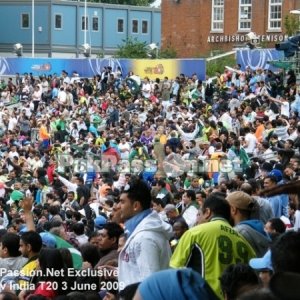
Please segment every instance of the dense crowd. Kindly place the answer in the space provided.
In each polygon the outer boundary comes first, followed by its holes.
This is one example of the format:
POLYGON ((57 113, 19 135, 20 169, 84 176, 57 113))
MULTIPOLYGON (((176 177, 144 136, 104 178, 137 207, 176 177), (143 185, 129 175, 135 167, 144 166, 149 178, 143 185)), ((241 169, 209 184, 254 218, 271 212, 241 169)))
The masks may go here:
POLYGON ((102 72, 93 78, 81 78, 77 72, 35 77, 31 74, 19 74, 0 82, 0 299, 227 299, 298 299, 300 265, 297 255, 300 244, 300 213, 297 184, 300 173, 300 94, 293 69, 285 73, 280 71, 241 69, 239 64, 201 82, 195 74, 188 76, 181 74, 173 79, 142 79, 133 73, 123 74, 121 68, 105 67, 102 72))

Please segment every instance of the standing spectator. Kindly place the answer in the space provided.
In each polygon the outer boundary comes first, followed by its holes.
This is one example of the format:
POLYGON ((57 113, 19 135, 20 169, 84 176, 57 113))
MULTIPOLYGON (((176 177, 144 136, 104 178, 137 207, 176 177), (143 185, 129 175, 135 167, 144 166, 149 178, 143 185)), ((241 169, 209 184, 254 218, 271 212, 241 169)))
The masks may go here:
POLYGON ((226 268, 237 261, 242 262, 247 264, 250 258, 255 257, 255 252, 245 239, 232 228, 229 223, 230 219, 230 207, 223 194, 219 192, 214 192, 204 202, 202 210, 203 214, 202 218, 208 222, 188 230, 181 238, 170 261, 170 266, 176 268, 189 267, 198 272, 202 275, 215 293, 218 298, 223 299, 219 278, 226 268))
POLYGON ((120 197, 120 201, 119 206, 121 210, 121 216, 125 221, 125 232, 127 236, 127 241, 119 256, 119 282, 126 286, 140 281, 157 271, 168 268, 169 260, 171 254, 171 250, 169 244, 169 240, 171 237, 171 227, 162 221, 156 212, 154 212, 150 209, 151 205, 151 196, 150 191, 146 183, 137 179, 136 181, 131 181, 120 197))

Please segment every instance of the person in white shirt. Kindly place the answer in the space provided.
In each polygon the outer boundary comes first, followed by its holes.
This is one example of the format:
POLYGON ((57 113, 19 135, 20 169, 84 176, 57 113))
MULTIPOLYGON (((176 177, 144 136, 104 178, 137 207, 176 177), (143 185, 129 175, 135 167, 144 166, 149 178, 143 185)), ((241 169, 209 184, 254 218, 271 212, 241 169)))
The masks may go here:
POLYGON ((16 117, 14 112, 13 111, 9 119, 8 128, 9 131, 13 131, 15 128, 18 122, 18 118, 16 117))
POLYGON ((278 99, 268 96, 267 98, 271 101, 272 101, 280 105, 281 107, 280 114, 283 116, 285 116, 289 118, 290 116, 290 105, 288 101, 282 97, 281 97, 278 99))
POLYGON ((61 87, 59 92, 58 93, 58 101, 60 105, 66 105, 67 103, 67 95, 63 87, 61 87))
POLYGON ((256 147, 257 141, 257 140, 254 134, 250 132, 250 128, 248 127, 246 127, 244 128, 245 136, 243 147, 247 154, 253 154, 254 151, 256 147))
POLYGON ((131 150, 131 148, 129 144, 126 140, 127 139, 123 138, 122 139, 118 146, 121 153, 121 159, 126 160, 129 158, 129 154, 131 150))
POLYGON ((196 196, 195 191, 191 190, 186 190, 182 196, 182 200, 180 204, 181 204, 182 209, 181 211, 181 215, 185 220, 189 227, 189 228, 193 227, 196 223, 197 216, 198 210, 194 204, 196 200, 196 196))
POLYGON ((151 85, 149 81, 149 78, 147 77, 144 78, 144 83, 142 85, 142 93, 143 97, 148 99, 150 96, 151 89, 151 85))

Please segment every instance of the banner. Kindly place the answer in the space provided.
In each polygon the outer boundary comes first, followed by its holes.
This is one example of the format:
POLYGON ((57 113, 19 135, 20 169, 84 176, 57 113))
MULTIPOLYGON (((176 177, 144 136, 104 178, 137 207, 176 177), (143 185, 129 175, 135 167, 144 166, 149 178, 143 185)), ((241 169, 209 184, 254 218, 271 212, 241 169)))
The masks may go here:
POLYGON ((206 64, 204 59, 144 59, 137 60, 121 59, 65 59, 43 58, 6 58, 0 57, 0 75, 14 75, 18 73, 22 74, 27 73, 31 73, 35 76, 55 74, 60 75, 63 69, 71 76, 74 71, 78 73, 80 77, 86 77, 90 78, 101 73, 104 67, 108 66, 112 67, 112 71, 115 72, 119 66, 124 78, 131 71, 142 78, 146 77, 146 76, 153 80, 157 78, 163 79, 166 75, 169 79, 173 79, 181 73, 190 76, 195 73, 200 80, 205 80, 206 68, 206 64))
POLYGON ((273 71, 275 71, 279 69, 275 67, 270 64, 270 61, 275 61, 284 59, 284 55, 283 51, 278 51, 274 49, 252 49, 254 50, 246 49, 240 49, 242 50, 237 50, 237 63, 241 65, 241 70, 245 70, 248 65, 252 70, 255 70, 259 68, 264 69, 269 69, 273 71))

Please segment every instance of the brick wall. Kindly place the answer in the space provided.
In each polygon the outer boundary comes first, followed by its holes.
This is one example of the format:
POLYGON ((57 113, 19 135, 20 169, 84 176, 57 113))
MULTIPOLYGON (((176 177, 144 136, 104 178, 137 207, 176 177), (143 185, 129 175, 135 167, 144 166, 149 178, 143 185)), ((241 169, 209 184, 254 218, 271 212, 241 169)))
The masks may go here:
MULTIPOLYGON (((162 48, 170 47, 176 49, 178 57, 199 57, 207 54, 213 50, 231 50, 236 44, 243 44, 244 41, 224 42, 208 42, 208 38, 213 39, 224 40, 226 36, 240 35, 240 40, 247 32, 238 32, 239 4, 239 0, 225 0, 224 15, 224 33, 212 33, 211 31, 212 0, 176 0, 162 0, 161 10, 162 22, 162 48)), ((268 0, 252 0, 252 31, 259 35, 268 35, 268 37, 263 38, 264 46, 274 47, 274 44, 278 41, 275 39, 283 38, 284 32, 284 28, 279 32, 268 32, 268 0)), ((293 9, 300 9, 300 0, 283 0, 282 11, 283 9, 283 18, 293 9)))

